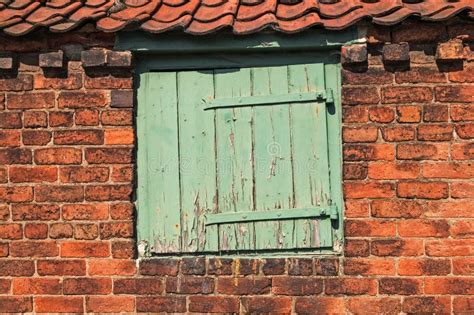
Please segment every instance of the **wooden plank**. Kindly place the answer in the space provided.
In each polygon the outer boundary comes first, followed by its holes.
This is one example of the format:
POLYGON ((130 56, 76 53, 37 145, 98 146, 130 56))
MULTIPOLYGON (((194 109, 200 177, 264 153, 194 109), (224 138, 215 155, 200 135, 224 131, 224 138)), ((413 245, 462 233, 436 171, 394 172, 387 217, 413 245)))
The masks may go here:
POLYGON ((255 96, 223 98, 217 97, 215 99, 207 100, 203 100, 205 110, 232 107, 259 106, 270 106, 278 104, 284 104, 293 103, 293 104, 318 101, 322 102, 326 100, 326 91, 320 91, 318 92, 298 93, 282 94, 262 96, 255 96))
POLYGON ((214 97, 213 71, 185 71, 178 73, 178 104, 179 126, 180 174, 180 180, 182 236, 182 253, 205 251, 212 251, 217 250, 217 230, 214 226, 206 230, 204 223, 204 214, 209 213, 214 213, 217 208, 215 157, 214 111, 203 111, 200 99, 214 97))
MULTIPOLYGON (((304 106, 291 106, 292 134, 292 143, 294 171, 295 207, 324 206, 330 205, 323 200, 327 199, 329 171, 327 145, 326 105, 319 103, 311 103, 304 106)), ((325 88, 324 66, 321 62, 307 65, 295 65, 290 67, 290 91, 317 91, 325 88)), ((297 244, 298 248, 319 247, 321 243, 320 228, 321 223, 324 219, 299 221, 295 225, 297 244)))
MULTIPOLYGON (((224 213, 244 211, 253 208, 253 183, 252 160, 252 108, 239 108, 237 109, 220 109, 216 111, 216 139, 217 161, 218 195, 219 212, 224 213)), ((251 82, 250 82, 250 69, 215 70, 215 98, 237 97, 250 95, 251 82)), ((253 223, 245 224, 224 224, 219 227, 219 249, 223 251, 253 249, 254 229, 253 223)))
POLYGON ((150 212, 149 220, 155 225, 153 236, 152 251, 158 253, 173 253, 181 251, 180 240, 181 234, 179 184, 179 164, 177 114, 177 95, 176 72, 163 72, 161 73, 149 73, 148 78, 148 96, 147 101, 145 145, 147 152, 148 205, 150 212))
MULTIPOLYGON (((254 163, 256 211, 272 210, 293 207, 293 196, 292 175, 289 120, 289 111, 288 106, 272 106, 268 107, 255 107, 254 145, 255 159, 254 163)), ((256 236, 255 249, 272 249, 291 248, 293 244, 293 222, 257 222, 255 224, 256 236)), ((283 91, 288 91, 287 66, 282 67, 260 68, 253 68, 253 95, 270 95, 279 94, 283 91)))
POLYGON ((263 211, 230 212, 206 215, 206 225, 244 222, 267 221, 283 220, 303 218, 329 217, 333 215, 337 215, 337 211, 336 207, 326 207, 328 208, 320 207, 319 208, 314 207, 310 208, 290 209, 269 210, 263 211))

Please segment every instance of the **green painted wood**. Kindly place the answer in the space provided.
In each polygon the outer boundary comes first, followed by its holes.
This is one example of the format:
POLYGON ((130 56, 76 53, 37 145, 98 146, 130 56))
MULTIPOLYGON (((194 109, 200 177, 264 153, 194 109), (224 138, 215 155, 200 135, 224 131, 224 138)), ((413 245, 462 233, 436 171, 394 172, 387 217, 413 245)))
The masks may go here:
POLYGON ((149 218, 158 226, 154 229, 152 246, 154 252, 160 253, 175 252, 181 252, 180 238, 181 236, 180 197, 177 193, 180 187, 179 180, 178 128, 177 123, 178 119, 176 73, 172 72, 148 73, 148 94, 145 117, 147 128, 145 136, 146 141, 148 190, 147 198, 149 211, 153 216, 149 218))
POLYGON ((209 225, 231 223, 265 221, 270 221, 294 219, 313 218, 324 216, 330 217, 333 216, 337 216, 337 209, 333 206, 329 206, 329 207, 290 209, 271 210, 263 211, 231 212, 206 215, 206 220, 205 224, 209 225))
POLYGON ((199 100, 210 97, 214 97, 213 71, 184 71, 177 74, 178 89, 179 140, 180 164, 180 183, 182 235, 182 252, 217 251, 217 230, 213 227, 206 229, 204 223, 204 214, 213 213, 217 210, 215 150, 214 111, 203 111, 199 100))
POLYGON ((230 34, 215 34, 204 36, 188 36, 180 34, 151 34, 139 31, 133 32, 120 32, 116 38, 115 48, 119 50, 128 50, 138 52, 161 54, 228 52, 242 51, 243 52, 262 51, 265 53, 271 51, 284 51, 291 50, 304 51, 313 50, 336 49, 344 45, 360 42, 359 38, 365 38, 364 34, 359 35, 357 27, 353 27, 340 31, 330 31, 314 29, 301 33, 297 36, 278 33, 262 33, 251 35, 242 36, 230 34))
MULTIPOLYGON (((255 161, 254 167, 256 211, 262 211, 293 207, 293 195, 291 157, 290 137, 289 114, 288 106, 271 106, 254 108, 255 114, 254 143, 255 161)), ((293 222, 255 222, 256 238, 255 249, 275 249, 293 247, 293 222)), ((279 94, 283 91, 288 91, 287 66, 280 67, 253 68, 253 95, 270 95, 279 94)))
MULTIPOLYGON (((219 213, 233 213, 253 208, 254 202, 253 198, 252 145, 252 130, 253 120, 251 108, 240 108, 238 109, 222 109, 216 110, 216 136, 218 191, 218 197, 219 213)), ((251 93, 250 69, 239 69, 215 70, 215 99, 247 96, 251 93)), ((219 227, 219 247, 220 251, 239 250, 248 250, 253 249, 254 229, 254 224, 224 224, 219 227)))
POLYGON ((257 96, 240 97, 222 98, 217 97, 217 98, 209 100, 203 100, 205 110, 232 107, 264 106, 270 106, 280 104, 311 102, 317 101, 321 102, 326 101, 326 91, 319 92, 296 93, 286 94, 269 95, 257 96))

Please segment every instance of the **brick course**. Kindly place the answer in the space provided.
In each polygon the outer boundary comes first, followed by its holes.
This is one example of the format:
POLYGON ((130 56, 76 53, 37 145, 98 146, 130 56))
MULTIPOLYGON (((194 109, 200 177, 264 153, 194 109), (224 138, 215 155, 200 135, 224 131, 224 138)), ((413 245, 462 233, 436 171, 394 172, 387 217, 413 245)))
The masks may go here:
MULTIPOLYGON (((474 165, 474 120, 472 67, 467 60, 459 62, 445 45, 437 54, 443 57, 436 61, 437 41, 449 34, 459 35, 461 29, 470 34, 474 26, 443 25, 439 24, 419 24, 423 32, 412 32, 414 25, 371 29, 367 63, 365 46, 347 50, 355 61, 346 60, 342 73, 345 218, 345 246, 343 255, 331 257, 273 258, 159 258, 141 260, 137 265, 133 201, 134 181, 133 73, 129 54, 110 54, 113 38, 109 35, 78 33, 69 40, 103 49, 81 55, 84 62, 64 60, 68 75, 53 75, 40 67, 52 68, 60 65, 58 52, 64 42, 53 35, 47 44, 32 44, 32 51, 18 54, 18 73, 0 68, 0 139, 0 277, 0 312, 217 312, 324 313, 400 313, 473 313, 474 261, 474 165), (381 50, 381 43, 391 39, 394 44, 381 50), (107 61, 115 64, 112 70, 102 67, 107 61)), ((11 50, 24 51, 29 39, 9 39, 11 50)))

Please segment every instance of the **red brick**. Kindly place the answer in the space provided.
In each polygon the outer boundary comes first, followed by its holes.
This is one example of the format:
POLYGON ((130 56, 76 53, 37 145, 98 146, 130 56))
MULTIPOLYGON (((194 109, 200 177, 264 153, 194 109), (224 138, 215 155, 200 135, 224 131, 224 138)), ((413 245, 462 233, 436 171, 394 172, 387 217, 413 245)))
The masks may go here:
POLYGON ((395 159, 395 146, 391 144, 375 144, 357 145, 351 144, 353 145, 344 145, 343 150, 343 156, 345 161, 362 161, 381 160, 385 160, 390 161, 395 159))
POLYGON ((369 117, 371 121, 379 123, 388 123, 392 122, 395 118, 395 113, 393 109, 394 108, 382 106, 377 106, 375 107, 371 107, 369 110, 369 117))
POLYGON ((448 76, 449 80, 449 81, 457 83, 473 83, 474 81, 474 77, 473 73, 474 67, 468 64, 464 66, 462 70, 449 72, 448 76))
POLYGON ((347 67, 355 65, 363 64, 368 61, 367 60, 368 53, 367 52, 367 45, 363 44, 354 44, 350 45, 346 45, 341 48, 341 58, 343 67, 347 67))
POLYGON ((27 276, 31 277, 35 271, 35 266, 34 261, 30 259, 26 260, 20 260, 10 259, 6 260, 0 260, 0 276, 12 276, 14 277, 27 276))
POLYGON ((365 179, 367 176, 368 169, 366 164, 354 163, 348 164, 350 163, 345 163, 343 166, 343 178, 348 180, 353 179, 365 179))
POLYGON ((414 67, 409 70, 411 71, 399 72, 395 73, 395 79, 397 83, 446 83, 446 74, 433 67, 414 67))
POLYGON ((73 113, 71 112, 65 112, 59 111, 61 112, 49 112, 49 125, 52 127, 71 127, 73 123, 73 113))
POLYGON ((85 150, 85 156, 88 163, 93 164, 127 164, 132 163, 132 158, 133 156, 132 149, 128 148, 89 148, 85 150))
POLYGON ((451 271, 451 264, 449 260, 443 259, 400 259, 398 263, 398 274, 402 276, 413 276, 436 275, 448 275, 451 271))
POLYGON ((450 232, 451 236, 455 238, 474 238, 474 221, 456 221, 451 223, 450 232))
POLYGON ((369 205, 368 201, 364 200, 347 200, 345 203, 345 211, 344 213, 347 218, 353 218, 368 217, 369 215, 369 205))
POLYGON ((60 77, 59 78, 53 77, 45 77, 44 75, 38 74, 34 76, 34 89, 41 89, 64 90, 74 90, 78 89, 82 87, 82 75, 79 73, 70 73, 68 77, 64 78, 60 77))
POLYGON ((411 106, 398 106, 397 108, 398 122, 403 123, 415 123, 420 121, 421 119, 421 107, 419 106, 413 106, 409 105, 411 106))
POLYGON ((164 288, 162 279, 157 277, 151 278, 128 278, 124 279, 122 278, 114 280, 114 294, 127 294, 140 295, 161 294, 164 288))
POLYGON ((55 223, 50 226, 50 238, 54 239, 67 238, 71 238, 73 235, 73 229, 72 225, 64 223, 55 223))
POLYGON ((474 240, 467 239, 457 240, 449 239, 444 240, 430 240, 426 241, 426 253, 428 256, 439 257, 464 256, 474 256, 474 240))
POLYGON ((345 248, 344 253, 346 257, 365 257, 369 256, 370 252, 369 242, 366 240, 351 239, 347 239, 345 242, 345 248))
POLYGON ((21 132, 17 130, 0 130, 0 147, 15 147, 20 146, 20 142, 21 132))
POLYGON ((63 165, 72 164, 80 164, 82 161, 82 154, 81 149, 60 147, 50 148, 39 149, 35 150, 34 159, 37 164, 65 164, 63 165))
POLYGON ((470 160, 474 159, 474 143, 462 143, 456 144, 458 143, 452 143, 451 146, 451 155, 453 159, 458 160, 470 160))
POLYGON ((134 142, 134 130, 131 128, 123 128, 119 129, 106 129, 105 132, 105 144, 108 145, 126 145, 133 144, 134 142))
POLYGON ((0 206, 0 221, 5 221, 9 220, 10 216, 10 210, 9 206, 5 204, 0 206))
POLYGON ((369 178, 374 179, 413 179, 418 177, 419 171, 420 168, 418 164, 412 163, 395 163, 376 162, 374 163, 370 163, 368 169, 368 174, 369 178))
POLYGON ((453 274, 458 275, 474 275, 474 260, 473 256, 468 258, 457 258, 453 259, 453 274))
POLYGON ((450 106, 451 112, 451 119, 454 121, 474 121, 474 106, 470 105, 452 105, 450 106))
POLYGON ((84 200, 84 192, 83 187, 79 186, 73 186, 51 185, 47 185, 43 186, 35 186, 35 200, 39 202, 78 202, 84 200))
POLYGON ((29 91, 33 89, 33 76, 29 74, 18 74, 17 78, 12 78, 0 76, 0 91, 18 91, 16 92, 25 91, 29 91))
POLYGON ((454 182, 450 184, 451 186, 451 197, 454 198, 474 198, 474 183, 467 182, 463 182, 457 183, 454 182))
POLYGON ((115 296, 111 297, 109 296, 107 297, 91 296, 86 298, 86 311, 89 312, 107 313, 122 312, 133 312, 135 309, 135 297, 130 297, 121 296, 119 297, 115 296))
POLYGON ((10 255, 13 257, 50 257, 57 256, 59 252, 57 243, 54 241, 21 241, 17 242, 12 242, 10 245, 10 255))
POLYGON ((5 187, 0 186, 0 202, 8 203, 12 203, 29 202, 33 200, 33 191, 32 187, 21 186, 17 186, 5 187))
POLYGON ((356 106, 352 107, 344 107, 343 110, 343 122, 347 124, 350 123, 364 123, 368 122, 369 117, 368 114, 368 107, 366 106, 356 106))
POLYGON ((133 115, 131 110, 116 110, 112 111, 103 111, 100 118, 102 123, 102 125, 109 126, 131 126, 133 123, 133 115))
POLYGON ((448 184, 443 182, 426 182, 415 181, 411 182, 401 182, 397 184, 397 196, 404 198, 413 198, 436 199, 443 199, 448 197, 448 184))
POLYGON ((87 201, 106 201, 125 200, 130 200, 132 192, 132 185, 102 185, 100 186, 86 186, 85 197, 87 201))
POLYGON ((103 144, 104 140, 103 135, 103 130, 65 130, 63 131, 54 131, 54 144, 61 145, 96 145, 103 144))
POLYGON ((435 87, 435 97, 436 101, 443 102, 452 102, 469 103, 474 101, 474 87, 465 85, 456 85, 454 86, 439 86, 435 87))
POLYGON ((393 42, 399 42, 422 43, 428 43, 437 42, 446 36, 446 29, 445 25, 433 23, 425 22, 419 22, 415 24, 411 23, 402 24, 393 28, 392 33, 392 38, 393 42))
POLYGON ((381 89, 382 97, 382 103, 393 103, 397 104, 404 103, 411 103, 428 102, 432 101, 433 95, 431 88, 427 87, 403 86, 405 87, 385 87, 381 89))
POLYGON ((16 278, 12 280, 13 294, 18 295, 54 295, 61 294, 62 290, 62 286, 59 279, 32 278, 16 278))
POLYGON ((378 128, 374 126, 365 126, 361 127, 343 127, 343 141, 347 143, 356 142, 375 142, 378 137, 378 128))
POLYGON ((166 293, 191 294, 209 294, 214 292, 215 284, 215 279, 210 277, 202 277, 186 276, 177 278, 173 277, 168 277, 166 280, 166 293))
POLYGON ((292 295, 290 296, 299 295, 316 295, 322 293, 323 289, 323 279, 311 278, 289 277, 274 277, 272 281, 272 293, 279 295, 292 295))
POLYGON ((96 203, 98 204, 67 204, 63 206, 62 211, 64 220, 104 220, 108 219, 109 213, 107 204, 96 203))
POLYGON ((354 314, 399 314, 401 311, 401 299, 396 297, 392 298, 387 297, 387 298, 358 297, 356 298, 352 298, 348 300, 347 309, 354 314))
POLYGON ((111 93, 111 100, 110 107, 115 108, 132 108, 134 105, 134 92, 131 90, 112 90, 111 93))
POLYGON ((4 167, 0 168, 0 183, 7 183, 8 181, 8 173, 7 168, 2 168, 4 167))
POLYGON ((379 280, 379 294, 400 295, 416 295, 422 293, 422 289, 423 283, 421 279, 392 278, 383 278, 379 280))
POLYGON ((414 127, 408 126, 397 126, 395 127, 390 127, 382 128, 382 135, 384 140, 390 142, 397 142, 414 140, 415 138, 415 133, 416 131, 414 127))
POLYGON ((449 225, 447 221, 443 220, 406 220, 398 222, 398 230, 400 235, 404 237, 445 237, 449 236, 449 225))
POLYGON ((106 92, 90 91, 82 91, 78 92, 74 91, 64 91, 59 93, 58 104, 59 108, 87 108, 104 107, 109 104, 109 96, 106 92))
POLYGON ((425 278, 425 294, 439 294, 462 295, 470 295, 474 294, 474 278, 460 278, 451 277, 447 278, 425 278))
POLYGON ((124 165, 125 166, 119 165, 121 166, 116 166, 112 167, 112 171, 111 178, 113 182, 132 182, 134 174, 132 166, 124 165))
POLYGON ((47 238, 48 234, 48 225, 43 223, 26 223, 24 229, 24 233, 26 238, 33 239, 43 239, 47 238))
POLYGON ((374 68, 370 68, 366 71, 362 72, 354 72, 347 70, 342 70, 342 76, 343 84, 360 85, 372 85, 389 84, 393 82, 393 74, 383 69, 374 68))
POLYGON ((101 294, 107 294, 111 293, 112 289, 112 282, 110 278, 67 278, 63 280, 63 288, 64 294, 84 295, 101 294))
POLYGON ((60 178, 61 182, 70 183, 78 183, 101 182, 106 182, 109 177, 109 167, 89 167, 75 166, 73 167, 65 167, 60 169, 60 178))
POLYGON ((412 144, 399 144, 397 147, 397 158, 403 160, 447 160, 449 152, 449 144, 438 144, 416 143, 412 144))
MULTIPOLYGON (((244 297, 241 299, 242 307, 242 311, 245 313, 263 313, 272 314, 276 313, 281 314, 290 314, 292 306, 291 298, 287 297, 244 297)), ((232 309, 231 313, 232 312, 238 312, 238 304, 228 310, 232 309)), ((191 298, 196 301, 196 306, 199 300, 191 298)), ((199 308, 192 308, 198 311, 200 311, 199 308)))
POLYGON ((447 314, 451 313, 450 297, 435 297, 426 296, 422 297, 406 297, 403 302, 402 309, 403 312, 411 314, 431 313, 434 314, 447 314))
POLYGON ((132 220, 133 218, 133 205, 130 203, 118 203, 120 204, 115 204, 110 206, 110 210, 111 218, 115 220, 132 220))
POLYGON ((103 75, 92 77, 86 76, 85 78, 84 85, 86 89, 131 89, 133 86, 132 77, 124 77, 109 75, 103 75))
POLYGON ((365 258, 354 258, 350 259, 344 259, 344 274, 349 275, 360 275, 364 276, 375 275, 384 275, 386 276, 391 275, 395 275, 395 261, 387 259, 365 258))
POLYGON ((107 242, 90 242, 84 241, 80 242, 76 241, 74 242, 67 242, 61 243, 61 257, 69 257, 80 258, 85 257, 89 258, 94 257, 110 257, 110 244, 107 242))
POLYGON ((128 241, 119 240, 121 241, 113 241, 112 244, 112 257, 117 259, 126 258, 134 258, 135 256, 136 243, 132 240, 128 241))
POLYGON ((6 313, 22 313, 33 312, 32 299, 31 297, 22 297, 4 296, 0 296, 0 311, 6 313))
POLYGON ((389 183, 369 182, 354 183, 346 182, 344 185, 344 194, 346 198, 352 198, 356 199, 365 198, 387 198, 395 196, 394 188, 393 184, 389 183))
POLYGON ((458 136, 462 139, 474 139, 474 123, 467 124, 466 122, 466 124, 462 124, 456 125, 455 129, 458 136))
POLYGON ((24 145, 40 145, 42 146, 47 144, 51 141, 52 135, 50 131, 42 130, 24 130, 22 133, 22 141, 24 145))
POLYGON ((408 43, 403 42, 398 44, 396 43, 386 43, 382 48, 382 56, 384 63, 388 64, 388 65, 392 64, 403 63, 409 62, 410 57, 409 54, 409 47, 408 43))
POLYGON ((453 309, 455 313, 464 314, 470 314, 474 312, 474 297, 454 297, 453 304, 453 309))
POLYGON ((37 270, 39 275, 44 276, 49 276, 53 275, 58 276, 84 276, 86 272, 86 264, 85 260, 68 260, 63 259, 59 260, 37 260, 37 270))
POLYGON ((429 202, 426 209, 425 216, 430 217, 439 217, 448 218, 463 217, 461 218, 470 217, 474 217, 474 212, 470 211, 472 208, 472 200, 451 200, 446 202, 443 201, 429 202))
POLYGON ((134 260, 117 260, 113 259, 107 260, 102 259, 98 260, 89 260, 89 275, 134 275, 136 272, 136 268, 134 260))
POLYGON ((66 297, 62 296, 60 297, 35 297, 35 311, 45 313, 84 313, 83 302, 83 297, 66 297))
POLYGON ((93 240, 97 238, 98 238, 99 234, 98 227, 96 224, 77 224, 75 225, 74 226, 74 235, 75 239, 82 240, 93 240))
POLYGON ((296 297, 295 309, 298 314, 314 314, 315 310, 321 314, 341 314, 345 313, 344 302, 343 298, 316 297, 296 297))
POLYGON ((424 254, 423 240, 411 240, 389 239, 384 239, 380 240, 373 240, 371 243, 371 254, 377 256, 419 256, 424 254))
POLYGON ((376 237, 386 237, 395 236, 396 227, 394 222, 377 220, 346 220, 345 225, 345 230, 346 236, 352 237, 356 236, 369 237, 367 236, 376 237))
POLYGON ((266 275, 279 275, 284 274, 286 266, 286 260, 282 258, 268 258, 262 261, 262 272, 266 275))
POLYGON ((139 270, 141 275, 156 276, 162 276, 166 275, 171 276, 175 276, 178 274, 179 266, 179 260, 175 259, 148 259, 140 261, 140 266, 139 270))
POLYGON ((423 206, 420 202, 416 201, 400 200, 374 200, 371 204, 371 213, 373 217, 384 218, 415 218, 420 217, 423 213, 423 206))
POLYGON ((13 220, 18 221, 22 221, 27 220, 32 221, 36 221, 47 220, 45 221, 53 220, 57 220, 59 217, 59 213, 60 211, 59 206, 51 204, 20 204, 16 205, 12 205, 12 216, 13 220))
POLYGON ((448 106, 446 105, 426 105, 428 106, 424 106, 424 112, 423 117, 425 122, 447 122, 449 118, 448 106))
POLYGON ((13 94, 7 94, 6 104, 8 109, 37 109, 50 108, 54 107, 55 100, 55 96, 53 92, 47 92, 43 93, 35 93, 13 94))
MULTIPOLYGON (((182 313, 186 312, 186 297, 164 296, 153 296, 149 297, 136 297, 136 312, 159 312, 178 313, 182 313)), ((197 296, 192 298, 198 298, 197 296)))
POLYGON ((11 281, 12 280, 6 279, 0 279, 0 292, 3 294, 8 294, 10 293, 11 281))
POLYGON ((422 173, 423 177, 428 178, 438 178, 467 179, 474 178, 474 165, 471 163, 435 163, 431 164, 422 164, 422 173))
POLYGON ((338 269, 339 271, 339 260, 337 259, 326 258, 323 258, 319 259, 315 259, 314 263, 315 267, 315 272, 317 275, 330 276, 335 276, 339 274, 338 269))
POLYGON ((21 113, 15 112, 0 112, 0 128, 3 129, 13 129, 22 128, 23 124, 22 123, 21 117, 21 113))
POLYGON ((326 278, 325 281, 325 293, 328 295, 341 295, 339 294, 348 295, 375 295, 377 290, 376 286, 376 282, 374 279, 354 278, 326 278))
POLYGON ((57 180, 57 167, 9 167, 9 175, 10 181, 15 183, 36 182, 34 183, 43 182, 53 182, 57 180))
POLYGON ((0 239, 7 239, 12 240, 21 239, 23 235, 22 229, 22 225, 20 224, 0 224, 0 239))
POLYGON ((12 148, 4 149, 0 148, 0 163, 4 165, 19 164, 27 164, 31 163, 32 159, 32 155, 31 150, 27 149, 12 148))
MULTIPOLYGON (((207 269, 207 274, 210 275, 222 276, 223 275, 232 275, 233 273, 233 259, 231 258, 227 258, 213 257, 215 258, 211 258, 208 260, 207 269)), ((301 270, 305 269, 306 268, 302 267, 301 270)), ((295 272, 297 268, 295 268, 295 272)))
POLYGON ((378 90, 374 87, 343 87, 342 94, 343 104, 351 105, 366 104, 376 104, 380 102, 379 94, 378 90))
POLYGON ((453 126, 449 125, 422 124, 418 126, 418 139, 424 141, 447 141, 452 140, 453 136, 453 126))
POLYGON ((47 127, 48 124, 47 113, 42 111, 26 111, 28 112, 24 112, 23 117, 24 123, 24 127, 29 128, 36 128, 47 127))
POLYGON ((76 125, 89 126, 97 126, 99 123, 99 112, 95 109, 91 109, 85 108, 87 109, 80 109, 76 110, 74 117, 75 117, 75 121, 76 125))
POLYGON ((9 244, 7 243, 0 243, 0 257, 7 257, 9 254, 9 244))

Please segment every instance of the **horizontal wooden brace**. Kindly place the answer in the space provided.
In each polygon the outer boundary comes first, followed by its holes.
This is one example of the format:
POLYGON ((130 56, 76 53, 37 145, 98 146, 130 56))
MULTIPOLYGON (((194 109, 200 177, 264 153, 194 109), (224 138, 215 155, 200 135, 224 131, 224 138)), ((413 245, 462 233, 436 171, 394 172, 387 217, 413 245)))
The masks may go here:
POLYGON ((263 211, 237 212, 214 214, 207 214, 205 220, 205 225, 224 224, 228 224, 245 222, 266 221, 280 220, 297 219, 313 218, 317 217, 328 216, 332 219, 338 219, 338 214, 337 209, 334 205, 329 207, 320 207, 296 209, 283 209, 263 211))
POLYGON ((312 102, 319 102, 328 101, 328 96, 333 103, 332 89, 328 89, 327 91, 317 92, 296 93, 276 95, 249 96, 245 97, 225 98, 207 100, 203 100, 205 105, 204 110, 233 107, 254 106, 265 106, 278 104, 312 102))

